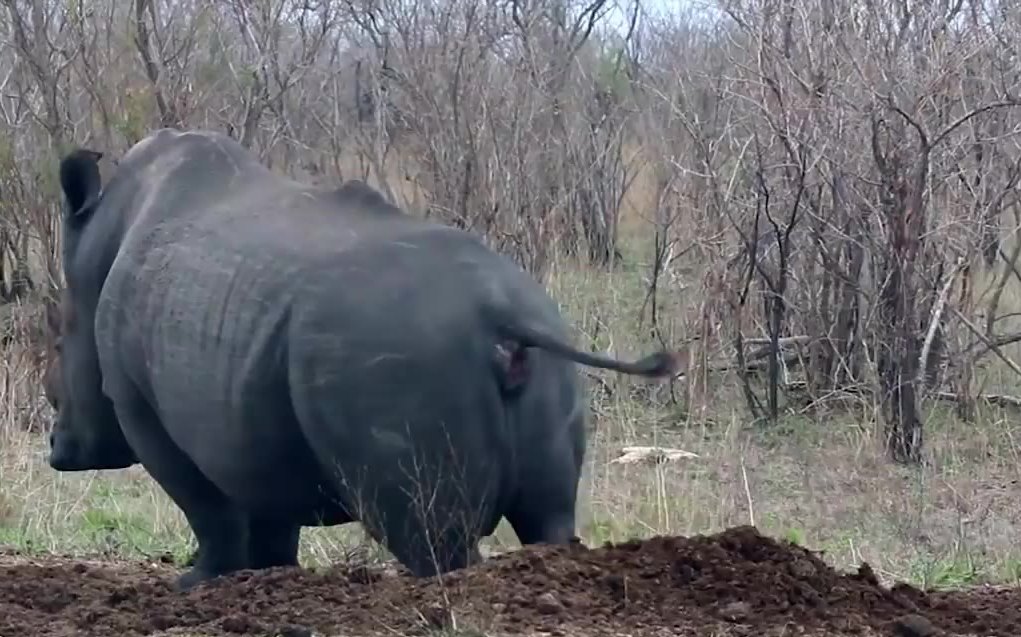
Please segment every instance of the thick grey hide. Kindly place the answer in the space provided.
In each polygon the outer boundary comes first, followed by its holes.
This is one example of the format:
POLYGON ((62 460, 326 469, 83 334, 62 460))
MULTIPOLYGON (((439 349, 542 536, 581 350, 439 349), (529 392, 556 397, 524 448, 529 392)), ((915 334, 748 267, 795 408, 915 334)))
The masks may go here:
MULTIPOLYGON (((567 541, 574 534, 576 493, 585 447, 586 413, 573 360, 649 375, 668 374, 667 357, 625 364, 574 351, 555 303, 522 270, 468 233, 405 215, 359 182, 334 190, 314 189, 272 174, 235 142, 219 134, 160 130, 125 155, 88 219, 66 215, 66 276, 78 324, 95 324, 94 338, 87 328, 64 336, 95 346, 105 400, 111 401, 130 451, 185 513, 199 543, 194 568, 177 582, 181 588, 236 569, 296 564, 300 526, 359 521, 417 576, 446 571, 478 560, 476 545, 505 515, 523 543, 567 541)), ((90 469, 106 445, 124 444, 108 427, 97 436, 99 418, 85 408, 88 366, 64 361, 63 380, 66 394, 53 443, 58 470, 90 469)))

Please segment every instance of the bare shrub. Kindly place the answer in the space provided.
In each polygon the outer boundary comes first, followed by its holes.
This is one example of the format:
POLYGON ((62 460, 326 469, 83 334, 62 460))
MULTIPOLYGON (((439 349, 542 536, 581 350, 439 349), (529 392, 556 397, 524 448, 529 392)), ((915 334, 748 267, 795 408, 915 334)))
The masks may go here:
MULTIPOLYGON (((963 416, 972 412, 974 343, 980 339, 1015 371, 1020 370, 996 344, 1017 339, 993 332, 999 295, 976 290, 981 270, 994 264, 1001 220, 1015 206, 1018 175, 1018 77, 1009 41, 1020 25, 1018 12, 967 2, 917 6, 896 2, 867 6, 811 0, 725 0, 710 18, 677 20, 648 28, 646 41, 662 42, 644 67, 645 131, 659 142, 657 233, 678 234, 698 250, 656 249, 656 267, 675 268, 678 251, 704 272, 704 289, 718 291, 733 331, 732 354, 750 412, 778 419, 781 391, 787 390, 788 403, 818 409, 840 395, 876 405, 886 425, 887 450, 896 461, 917 462, 922 456, 922 395, 947 396, 941 389, 947 371, 963 416), (751 342, 767 344, 765 402, 752 387, 748 375, 759 367, 745 349, 751 342), (983 331, 976 320, 980 297, 988 298, 983 331), (653 62, 679 70, 673 77, 658 71, 653 62), (795 366, 803 369, 802 381, 789 376, 795 366), (757 326, 765 340, 746 334, 757 326)), ((1015 271, 1014 258, 1004 253, 1007 271, 1015 271)))
POLYGON ((410 211, 476 232, 540 278, 573 264, 596 265, 609 276, 623 265, 646 279, 645 304, 635 299, 642 339, 691 340, 685 400, 703 415, 715 396, 736 390, 752 418, 775 423, 786 413, 854 408, 863 418, 881 420, 889 457, 908 463, 921 460, 925 400, 952 400, 962 418, 973 419, 980 403, 1021 404, 992 379, 1021 372, 1011 346, 1021 339, 1012 290, 1018 282, 1021 158, 1017 53, 1021 11, 1007 2, 968 0, 921 5, 892 0, 862 5, 821 0, 720 0, 708 7, 654 15, 637 0, 512 0, 508 2, 355 0, 336 3, 290 0, 60 3, 49 0, 0 0, 0 302, 41 303, 60 283, 56 160, 73 144, 101 147, 114 165, 120 153, 159 125, 226 131, 282 173, 322 183, 364 178, 410 211))

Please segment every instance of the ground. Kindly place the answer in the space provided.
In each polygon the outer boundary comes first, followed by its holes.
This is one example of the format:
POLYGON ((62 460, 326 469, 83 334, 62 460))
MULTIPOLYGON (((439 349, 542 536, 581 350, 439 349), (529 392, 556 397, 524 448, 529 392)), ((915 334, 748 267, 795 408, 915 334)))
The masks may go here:
POLYGON ((985 588, 964 592, 924 593, 908 585, 884 588, 866 563, 853 573, 838 573, 811 551, 763 536, 753 527, 741 526, 710 536, 652 538, 615 545, 527 548, 491 558, 481 565, 437 580, 417 580, 404 573, 385 572, 382 567, 335 567, 327 570, 287 569, 239 574, 179 595, 168 586, 176 570, 160 563, 88 562, 52 557, 34 560, 7 553, 0 562, 0 635, 68 636, 73 635, 334 635, 507 634, 592 635, 684 635, 755 636, 771 634, 840 635, 975 635, 1005 637, 1021 636, 1021 591, 985 588))

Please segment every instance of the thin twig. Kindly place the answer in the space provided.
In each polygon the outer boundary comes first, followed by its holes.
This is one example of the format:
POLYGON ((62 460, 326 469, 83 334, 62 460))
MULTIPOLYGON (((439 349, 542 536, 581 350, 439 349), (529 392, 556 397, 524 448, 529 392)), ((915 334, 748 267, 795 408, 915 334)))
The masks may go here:
POLYGON ((941 318, 946 302, 950 288, 965 264, 964 256, 959 256, 954 269, 947 278, 933 307, 929 325, 920 355, 917 378, 917 383, 922 384, 925 377, 928 357, 938 324, 941 318))
POLYGON ((1021 368, 1001 351, 982 331, 969 320, 956 308, 950 306, 951 310, 957 317, 968 329, 1006 364, 1016 373, 1021 377, 1021 368))
POLYGON ((750 491, 748 478, 743 459, 741 457, 741 469, 744 489, 748 508, 750 525, 754 527, 755 525, 755 517, 753 500, 750 491))

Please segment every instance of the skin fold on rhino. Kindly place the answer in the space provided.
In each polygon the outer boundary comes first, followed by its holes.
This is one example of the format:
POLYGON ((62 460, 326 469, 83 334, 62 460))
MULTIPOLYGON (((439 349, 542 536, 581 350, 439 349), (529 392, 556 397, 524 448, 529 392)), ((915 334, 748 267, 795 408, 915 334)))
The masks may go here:
POLYGON ((180 590, 238 569, 296 565, 300 527, 358 521, 415 575, 426 577, 478 561, 477 543, 505 516, 523 544, 568 542, 574 534, 577 487, 585 453, 586 410, 575 362, 656 378, 674 373, 675 357, 663 351, 631 363, 579 351, 568 345, 568 329, 551 297, 514 263, 463 231, 404 214, 367 185, 354 181, 335 189, 313 188, 273 174, 227 135, 161 129, 131 148, 105 187, 98 180, 97 152, 78 149, 61 161, 65 280, 52 378, 47 373, 47 392, 56 411, 49 463, 57 471, 119 469, 139 463, 183 511, 199 543, 192 568, 175 583, 180 590))

